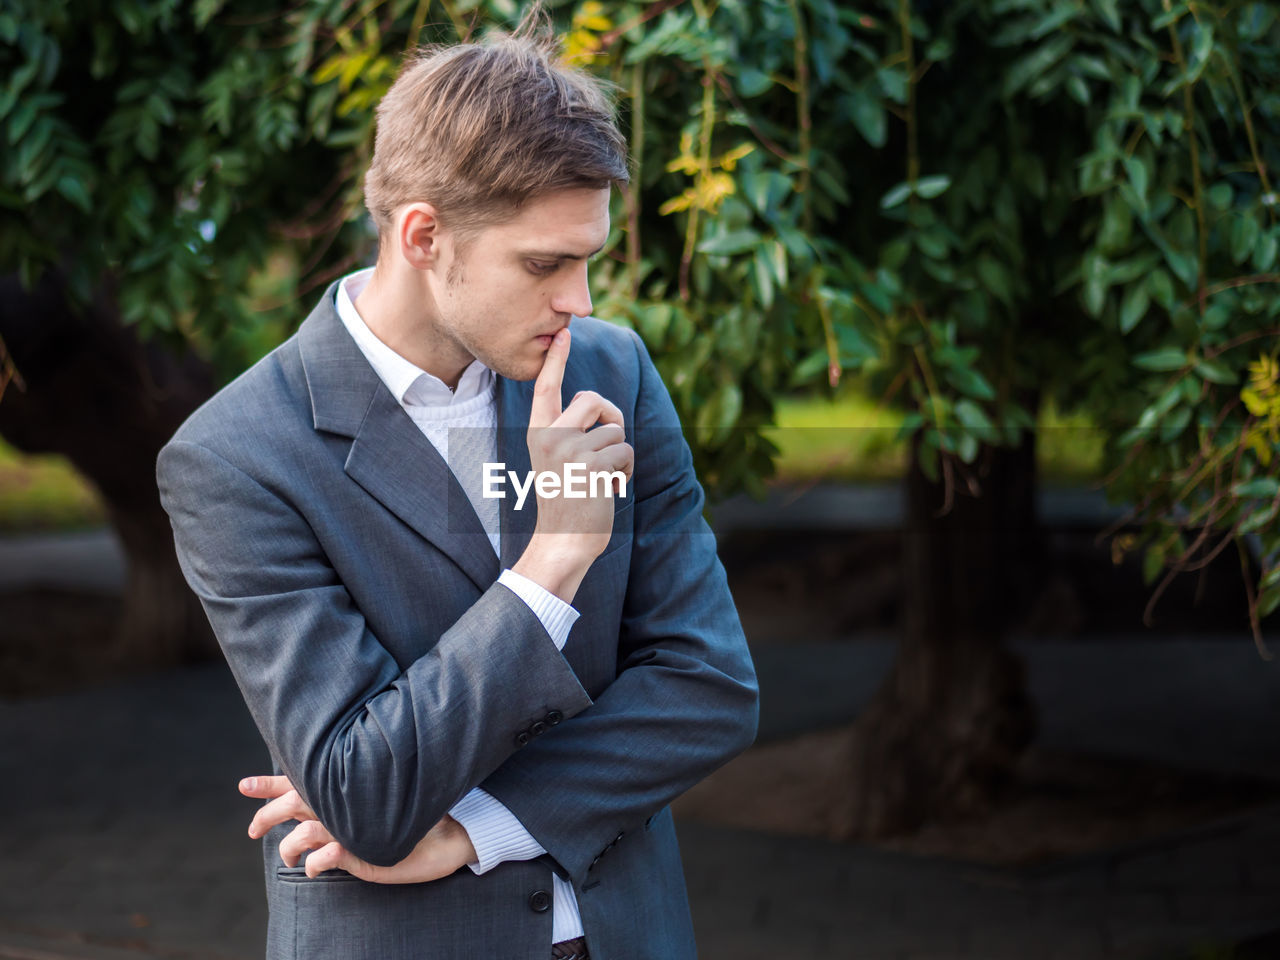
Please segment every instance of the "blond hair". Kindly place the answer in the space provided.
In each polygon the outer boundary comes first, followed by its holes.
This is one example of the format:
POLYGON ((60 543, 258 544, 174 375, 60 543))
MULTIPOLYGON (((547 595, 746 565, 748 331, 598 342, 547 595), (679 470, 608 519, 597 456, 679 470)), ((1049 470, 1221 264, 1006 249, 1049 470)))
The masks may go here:
POLYGON ((435 206, 441 222, 466 234, 511 216, 522 203, 546 192, 575 187, 604 187, 629 181, 625 140, 618 128, 605 83, 556 59, 559 45, 544 15, 536 5, 513 34, 490 35, 480 42, 424 47, 407 62, 377 109, 374 157, 364 179, 365 203, 382 237, 388 235, 396 210, 407 203, 425 201, 435 206))

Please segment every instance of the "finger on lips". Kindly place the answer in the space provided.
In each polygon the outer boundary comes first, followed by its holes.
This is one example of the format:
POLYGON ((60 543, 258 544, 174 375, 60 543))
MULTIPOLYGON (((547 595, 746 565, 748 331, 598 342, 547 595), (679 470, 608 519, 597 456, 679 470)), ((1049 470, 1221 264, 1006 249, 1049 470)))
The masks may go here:
POLYGON ((529 425, 533 427, 550 425, 561 413, 562 405, 561 391, 563 375, 569 351, 570 332, 565 328, 559 332, 548 349, 540 372, 535 382, 529 425))

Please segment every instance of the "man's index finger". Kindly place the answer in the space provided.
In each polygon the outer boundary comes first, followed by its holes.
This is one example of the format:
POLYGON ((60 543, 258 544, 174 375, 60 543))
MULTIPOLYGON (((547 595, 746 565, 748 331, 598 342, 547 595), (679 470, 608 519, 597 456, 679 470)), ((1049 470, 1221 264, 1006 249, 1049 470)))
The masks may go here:
POLYGON ((570 333, 567 327, 557 333, 546 353, 543 366, 535 382, 530 415, 530 426, 550 426, 562 413, 562 382, 569 352, 570 333))

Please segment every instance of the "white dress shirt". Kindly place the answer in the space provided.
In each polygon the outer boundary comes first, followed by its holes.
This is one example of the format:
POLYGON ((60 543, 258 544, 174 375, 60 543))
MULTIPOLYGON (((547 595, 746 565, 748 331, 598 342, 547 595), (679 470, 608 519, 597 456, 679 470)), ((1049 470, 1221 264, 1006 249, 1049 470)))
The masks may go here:
MULTIPOLYGON (((440 379, 414 365, 377 338, 360 316, 353 303, 372 276, 372 267, 345 276, 337 289, 336 306, 338 316, 386 387, 447 463, 450 428, 486 429, 493 445, 487 459, 496 462, 496 374, 476 359, 464 370, 454 391, 440 379)), ((448 811, 466 830, 479 858, 468 867, 481 875, 505 860, 531 860, 547 851, 506 807, 480 787, 473 788, 448 811)), ((508 568, 502 571, 498 581, 516 593, 534 612, 559 650, 563 648, 579 612, 545 588, 508 568)), ((584 935, 578 905, 571 885, 553 873, 553 943, 584 935)), ((460 483, 482 521, 496 554, 500 555, 500 536, 496 499, 480 500, 460 476, 460 483)))

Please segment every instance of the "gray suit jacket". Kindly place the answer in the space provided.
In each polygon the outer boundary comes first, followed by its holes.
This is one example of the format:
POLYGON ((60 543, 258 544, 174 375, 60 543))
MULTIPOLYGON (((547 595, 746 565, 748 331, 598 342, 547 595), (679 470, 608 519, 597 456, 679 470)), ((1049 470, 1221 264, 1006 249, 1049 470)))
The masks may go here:
MULTIPOLYGON (((376 864, 396 863, 467 790, 478 784, 507 806, 549 853, 534 861, 504 863, 479 877, 466 868, 434 882, 400 886, 369 884, 338 871, 313 879, 280 863, 276 847, 291 825, 274 828, 263 843, 270 915, 267 957, 547 960, 551 938, 551 871, 573 883, 593 960, 693 957, 692 927, 669 802, 753 742, 758 718, 756 677, 712 535, 701 516, 703 497, 670 397, 637 335, 593 318, 575 319, 563 395, 594 388, 620 407, 637 456, 627 499, 617 502, 612 540, 585 577, 573 603, 580 614, 561 653, 526 604, 496 579, 526 548, 536 520, 535 496, 517 513, 511 496, 501 502, 501 565, 456 479, 363 357, 336 314, 333 285, 297 333, 195 412, 158 455, 157 478, 186 579, 199 597, 279 772, 287 774, 323 822, 349 850, 376 864)), ((530 467, 525 439, 533 384, 497 378, 499 458, 523 476, 530 467)))

